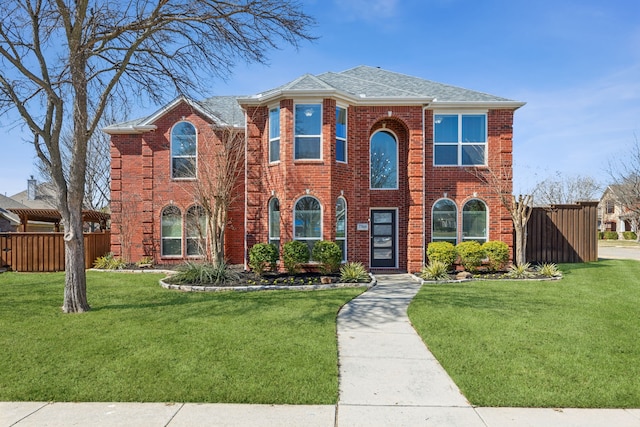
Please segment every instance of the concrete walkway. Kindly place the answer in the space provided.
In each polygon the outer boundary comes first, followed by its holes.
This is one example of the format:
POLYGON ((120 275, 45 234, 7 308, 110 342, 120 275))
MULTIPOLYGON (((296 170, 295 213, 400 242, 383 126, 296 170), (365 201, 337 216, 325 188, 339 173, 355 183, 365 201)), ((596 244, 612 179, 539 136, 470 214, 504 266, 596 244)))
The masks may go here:
POLYGON ((303 426, 307 427, 398 426, 532 427, 563 426, 579 427, 601 426, 640 427, 640 409, 633 410, 492 408, 477 408, 470 405, 415 332, 406 315, 407 306, 421 287, 407 275, 378 276, 378 285, 353 300, 342 309, 338 317, 338 340, 340 371, 340 393, 338 406, 244 405, 224 404, 102 403, 0 402, 0 427, 114 426, 180 427, 185 426, 303 426))

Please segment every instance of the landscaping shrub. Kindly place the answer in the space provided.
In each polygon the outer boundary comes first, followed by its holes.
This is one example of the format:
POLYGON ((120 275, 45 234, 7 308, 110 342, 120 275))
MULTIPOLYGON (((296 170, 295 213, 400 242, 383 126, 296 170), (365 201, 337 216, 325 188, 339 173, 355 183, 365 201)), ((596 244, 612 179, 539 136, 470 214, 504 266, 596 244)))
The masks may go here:
POLYGON ((322 274, 331 274, 339 270, 342 259, 342 252, 339 246, 335 242, 329 241, 319 241, 314 246, 312 252, 312 258, 319 263, 319 268, 322 274))
POLYGON ((623 238, 626 240, 637 240, 637 235, 635 232, 631 231, 627 231, 623 232, 623 238))
POLYGON ((278 251, 276 246, 272 244, 262 243, 257 243, 250 248, 249 255, 249 266, 253 272, 261 276, 262 276, 267 269, 273 271, 276 269, 276 265, 278 258, 278 251))
POLYGON ((423 267, 421 271, 420 276, 423 280, 444 280, 449 279, 448 270, 447 266, 444 262, 437 260, 433 260, 435 261, 430 261, 429 265, 423 267))
POLYGON ((235 271, 231 270, 225 262, 218 265, 214 265, 210 263, 194 262, 188 262, 177 267, 177 273, 171 276, 167 281, 176 284, 186 284, 201 285, 216 284, 221 285, 232 282, 237 281, 239 276, 235 271))
POLYGON ((557 277, 561 277, 562 273, 558 267, 555 263, 544 263, 536 267, 536 272, 541 275, 548 278, 557 277))
POLYGON ((475 272, 482 263, 483 260, 486 256, 481 244, 476 241, 467 241, 459 243, 456 247, 456 252, 460 258, 460 262, 466 271, 471 272, 475 272))
POLYGON ((435 261, 440 261, 446 265, 447 270, 451 269, 452 265, 456 261, 457 255, 455 246, 449 242, 441 241, 439 242, 432 242, 428 244, 427 249, 427 256, 429 260, 429 264, 435 261))
POLYGON ((614 231, 605 231, 604 234, 604 239, 609 240, 618 240, 618 233, 614 231))
POLYGON ((532 276, 530 269, 530 263, 526 263, 521 265, 512 265, 506 275, 510 278, 515 279, 523 279, 528 278, 532 276))
POLYGON ((348 262, 340 268, 340 275, 341 273, 340 281, 347 283, 362 283, 371 281, 370 277, 362 263, 358 262, 348 262))
POLYGON ((499 241, 488 241, 482 244, 482 248, 485 252, 485 254, 488 259, 488 267, 491 272, 499 271, 504 269, 509 260, 509 246, 505 242, 499 241))
POLYGON ((283 263, 287 272, 294 275, 300 271, 300 265, 309 262, 310 256, 308 247, 305 242, 295 240, 285 243, 283 246, 283 263))
POLYGON ((114 270, 118 270, 123 269, 127 266, 127 262, 119 258, 116 258, 111 252, 98 258, 94 261, 94 268, 99 269, 114 270))

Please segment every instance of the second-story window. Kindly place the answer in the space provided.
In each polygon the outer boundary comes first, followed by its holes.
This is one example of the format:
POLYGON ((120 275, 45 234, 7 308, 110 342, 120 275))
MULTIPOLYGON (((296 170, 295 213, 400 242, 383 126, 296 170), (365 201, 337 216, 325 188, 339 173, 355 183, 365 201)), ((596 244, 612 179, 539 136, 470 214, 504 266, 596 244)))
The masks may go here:
POLYGON ((277 107, 269 110, 269 162, 276 162, 280 161, 280 109, 277 107))
POLYGON ((321 159, 321 154, 322 104, 297 104, 295 107, 295 132, 294 155, 294 160, 304 160, 308 159, 317 160, 321 159))
POLYGON ((196 177, 197 173, 197 160, 196 162, 197 146, 196 129, 190 122, 179 122, 173 128, 171 132, 171 176, 175 179, 191 179, 196 177))
POLYGON ((434 114, 434 165, 441 166, 455 166, 482 165, 486 164, 487 119, 486 114, 434 114))
POLYGON ((347 110, 341 107, 337 107, 336 110, 336 161, 341 162, 347 162, 347 110))

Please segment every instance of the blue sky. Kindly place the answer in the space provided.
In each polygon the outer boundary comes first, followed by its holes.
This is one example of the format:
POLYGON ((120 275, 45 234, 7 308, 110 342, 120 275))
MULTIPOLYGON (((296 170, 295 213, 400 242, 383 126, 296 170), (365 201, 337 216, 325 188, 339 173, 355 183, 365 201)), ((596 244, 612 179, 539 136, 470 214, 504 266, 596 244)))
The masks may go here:
MULTIPOLYGON (((592 176, 604 184, 608 183, 607 163, 623 155, 640 135, 640 2, 636 0, 446 0, 303 0, 304 10, 318 20, 313 32, 320 39, 302 43, 299 49, 287 48, 269 53, 269 65, 250 65, 239 63, 227 81, 212 80, 210 92, 201 96, 254 94, 290 81, 305 73, 318 74, 327 71, 341 71, 360 65, 368 65, 526 102, 516 113, 514 127, 514 186, 517 193, 526 193, 538 182, 553 174, 592 176)), ((9 128, 7 119, 0 118, 0 194, 11 195, 25 189, 28 176, 35 173, 33 148, 15 128, 9 128)), ((138 116, 150 114, 161 106, 149 105, 138 116)))

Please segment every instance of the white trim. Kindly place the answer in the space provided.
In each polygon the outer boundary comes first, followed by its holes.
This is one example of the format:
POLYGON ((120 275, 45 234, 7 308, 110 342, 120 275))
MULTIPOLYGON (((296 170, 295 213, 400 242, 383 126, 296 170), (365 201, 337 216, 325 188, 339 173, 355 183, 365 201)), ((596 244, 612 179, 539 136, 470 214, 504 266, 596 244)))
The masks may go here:
POLYGON ((294 103, 293 108, 293 127, 292 131, 293 137, 293 162, 304 162, 311 161, 309 162, 319 161, 323 161, 323 137, 322 133, 323 129, 323 113, 324 105, 322 101, 318 102, 298 102, 294 103), (304 135, 300 137, 305 138, 319 138, 319 158, 296 158, 296 142, 298 135, 296 132, 296 121, 297 109, 296 111, 298 105, 320 105, 320 134, 308 135, 304 135))
POLYGON ((482 199, 478 197, 472 197, 465 201, 462 206, 460 210, 460 222, 459 233, 460 237, 459 241, 462 242, 468 240, 477 240, 481 238, 477 236, 468 236, 466 239, 463 235, 464 229, 464 209, 466 205, 472 201, 478 201, 482 203, 485 207, 485 233, 484 240, 485 242, 489 241, 489 222, 490 216, 489 207, 487 203, 482 199))
POLYGON ((348 116, 349 108, 341 105, 336 104, 336 113, 338 108, 345 110, 345 136, 343 139, 342 137, 338 138, 337 133, 337 119, 336 122, 336 131, 334 136, 334 140, 336 145, 336 163, 348 164, 348 116), (345 160, 337 160, 337 140, 339 139, 344 142, 344 154, 345 160))
POLYGON ((267 135, 268 139, 267 156, 268 164, 278 164, 281 160, 281 128, 282 130, 281 121, 281 109, 279 105, 268 108, 268 128, 267 135), (271 125, 272 127, 271 118, 271 112, 276 109, 278 113, 278 122, 279 126, 277 138, 271 138, 271 125), (271 160, 271 146, 274 141, 278 141, 278 160, 271 160))
POLYGON ((170 157, 169 155, 170 163, 169 167, 170 169, 170 177, 172 181, 179 181, 198 180, 198 154, 199 150, 198 137, 198 129, 194 124, 187 120, 181 120, 176 122, 172 125, 169 133, 170 145, 170 157), (187 123, 193 127, 195 135, 195 154, 192 156, 173 156, 173 133, 176 126, 181 123, 187 123), (194 176, 184 177, 174 177, 173 162, 174 158, 191 158, 195 158, 195 167, 194 176))
POLYGON ((380 128, 375 131, 369 138, 369 189, 372 191, 394 191, 399 189, 400 174, 399 165, 400 160, 399 157, 400 150, 399 143, 399 139, 396 133, 389 129, 385 128, 380 128), (371 185, 371 142, 374 136, 379 133, 384 131, 392 135, 395 140, 396 146, 396 163, 395 167, 396 173, 396 180, 395 187, 383 188, 373 188, 371 185))
POLYGON ((341 195, 336 200, 336 206, 339 199, 343 200, 344 206, 344 238, 338 238, 337 233, 337 229, 338 219, 336 214, 336 235, 335 239, 336 241, 340 240, 344 242, 344 250, 342 256, 342 261, 344 262, 348 260, 347 254, 348 254, 347 246, 348 238, 348 205, 345 197, 341 195))
POLYGON ((461 211, 458 206, 454 200, 448 197, 441 197, 434 201, 431 207, 430 215, 431 219, 431 242, 435 242, 446 241, 446 238, 442 238, 434 239, 434 213, 435 205, 440 201, 444 200, 452 202, 455 208, 455 219, 456 223, 455 240, 454 246, 460 241, 460 219, 461 211))
POLYGON ((432 115, 433 127, 433 134, 432 136, 433 146, 432 167, 475 167, 488 165, 488 151, 489 147, 488 140, 488 112, 483 112, 479 110, 471 110, 463 111, 459 110, 451 111, 443 111, 437 112, 434 110, 432 115), (457 116, 457 142, 436 142, 436 128, 435 115, 457 116), (462 120, 464 116, 484 116, 484 142, 464 142, 462 136, 462 120), (465 146, 484 146, 484 160, 482 164, 462 164, 463 151, 462 148, 465 146), (436 146, 457 146, 457 164, 436 164, 436 146))

